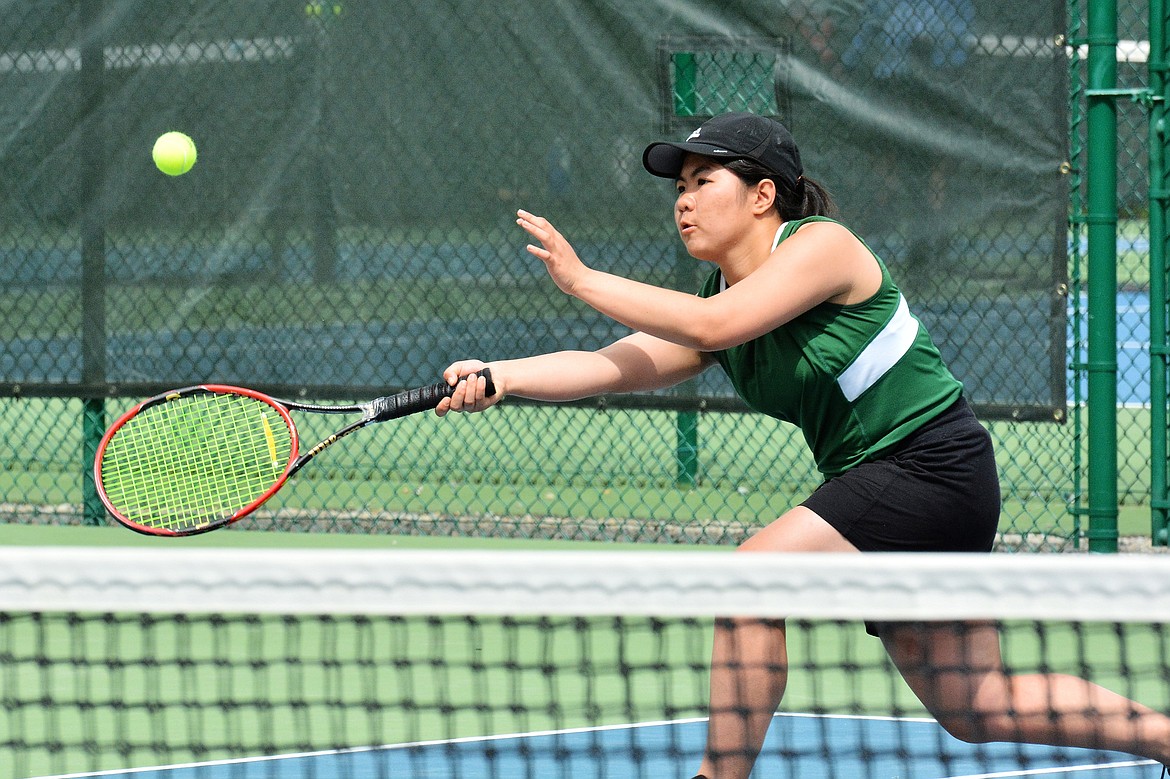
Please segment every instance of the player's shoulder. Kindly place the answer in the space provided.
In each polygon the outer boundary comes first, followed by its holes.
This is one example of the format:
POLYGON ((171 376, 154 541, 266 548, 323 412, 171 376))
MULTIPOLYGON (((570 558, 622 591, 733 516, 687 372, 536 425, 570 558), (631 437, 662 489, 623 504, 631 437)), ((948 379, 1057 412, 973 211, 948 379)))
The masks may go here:
POLYGON ((864 243, 851 229, 842 223, 826 217, 799 220, 794 226, 786 243, 791 239, 792 245, 803 245, 816 244, 823 248, 831 248, 837 250, 865 250, 864 243))
POLYGON ((825 216, 814 216, 792 221, 792 234, 844 235, 853 235, 852 231, 843 223, 833 218, 825 216))

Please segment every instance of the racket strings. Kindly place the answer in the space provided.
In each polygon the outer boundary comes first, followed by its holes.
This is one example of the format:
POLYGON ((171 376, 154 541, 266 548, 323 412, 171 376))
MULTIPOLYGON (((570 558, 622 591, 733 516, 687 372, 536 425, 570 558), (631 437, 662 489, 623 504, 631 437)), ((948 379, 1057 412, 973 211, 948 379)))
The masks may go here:
POLYGON ((254 503, 281 478, 292 454, 292 434, 281 415, 263 401, 241 395, 205 393, 176 399, 143 410, 123 426, 107 446, 102 462, 102 485, 111 503, 128 519, 145 526, 179 531, 192 529, 231 516, 254 503))

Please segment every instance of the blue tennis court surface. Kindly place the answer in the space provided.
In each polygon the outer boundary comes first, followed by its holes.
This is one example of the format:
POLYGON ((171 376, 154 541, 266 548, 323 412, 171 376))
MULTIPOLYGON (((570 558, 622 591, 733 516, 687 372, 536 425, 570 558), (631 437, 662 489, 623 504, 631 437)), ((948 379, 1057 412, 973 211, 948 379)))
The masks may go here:
MULTIPOLYGON (((490 777, 525 777, 687 779, 697 769, 705 732, 704 719, 687 720, 393 745, 366 749, 312 753, 96 773, 62 775, 53 779, 92 777, 136 779, 382 779, 386 777, 486 779, 490 777)), ((780 714, 775 719, 752 779, 796 778, 803 779, 995 779, 1013 777, 1081 777, 1085 779, 1155 779, 1161 771, 1155 763, 1119 753, 1010 744, 969 745, 951 738, 932 720, 780 714)))

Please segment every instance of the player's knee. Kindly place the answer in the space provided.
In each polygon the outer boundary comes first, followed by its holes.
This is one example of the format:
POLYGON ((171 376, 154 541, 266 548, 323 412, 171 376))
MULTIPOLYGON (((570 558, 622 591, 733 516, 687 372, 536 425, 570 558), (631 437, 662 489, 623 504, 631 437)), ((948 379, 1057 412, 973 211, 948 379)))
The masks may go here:
POLYGON ((944 716, 936 716, 939 725, 949 734, 960 741, 973 744, 986 743, 988 740, 985 729, 980 726, 973 714, 950 713, 944 716))
POLYGON ((935 715, 936 721, 951 736, 965 743, 976 744, 1013 740, 1008 733, 1011 724, 1002 716, 980 712, 976 710, 943 712, 935 715))

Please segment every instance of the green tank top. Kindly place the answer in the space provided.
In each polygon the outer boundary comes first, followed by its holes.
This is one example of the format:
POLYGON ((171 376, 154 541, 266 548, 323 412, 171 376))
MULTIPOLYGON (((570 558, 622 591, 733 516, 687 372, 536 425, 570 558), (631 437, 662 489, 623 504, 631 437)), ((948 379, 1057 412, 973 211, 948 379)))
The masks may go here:
MULTIPOLYGON (((829 479, 884 453, 942 413, 960 397, 963 385, 950 373, 925 328, 910 312, 904 297, 893 282, 884 263, 874 254, 883 274, 879 291, 867 301, 850 305, 822 303, 772 331, 743 344, 713 353, 739 395, 751 408, 800 427, 820 471, 829 479)), ((821 216, 784 223, 777 235, 776 246, 803 225, 815 221, 834 221, 821 216)), ((698 294, 710 298, 726 287, 718 269, 707 278, 698 294)))

